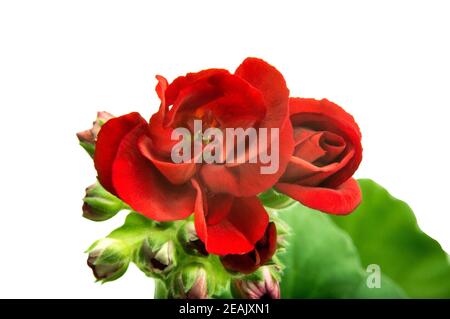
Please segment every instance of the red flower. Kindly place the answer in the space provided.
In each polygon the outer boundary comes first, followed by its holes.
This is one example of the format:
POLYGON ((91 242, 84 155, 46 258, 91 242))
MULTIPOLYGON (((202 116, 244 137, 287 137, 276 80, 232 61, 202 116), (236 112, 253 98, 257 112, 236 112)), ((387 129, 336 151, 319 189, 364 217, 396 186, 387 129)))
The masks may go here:
MULTIPOLYGON (((140 143, 141 151, 151 160, 158 170, 175 184, 184 183, 196 175, 201 183, 210 191, 216 193, 225 193, 237 196, 254 196, 273 186, 281 176, 289 160, 293 147, 292 130, 288 117, 288 91, 283 77, 276 69, 259 59, 248 58, 239 66, 234 75, 223 69, 210 69, 177 78, 169 85, 163 77, 158 77, 159 82, 157 89, 161 102, 160 110, 152 117, 147 135, 140 143), (171 150, 177 142, 170 139, 173 129, 183 127, 193 131, 194 120, 202 120, 203 129, 217 128, 224 132, 226 128, 277 128, 281 131, 279 140, 283 142, 279 149, 280 166, 275 174, 260 174, 262 163, 227 163, 223 164, 183 165, 174 164, 170 158, 171 150)), ((270 142, 267 148, 271 150, 270 142)))
POLYGON ((297 200, 308 207, 332 214, 347 214, 353 211, 361 201, 361 193, 357 182, 351 177, 358 167, 362 158, 361 133, 352 116, 347 113, 339 106, 325 99, 320 100, 297 98, 290 98, 290 116, 294 131, 295 148, 289 164, 280 182, 275 185, 276 189, 297 200))
POLYGON ((221 257, 221 261, 225 268, 229 270, 246 274, 252 273, 271 259, 275 252, 277 247, 277 233, 275 223, 270 222, 262 238, 255 244, 255 249, 248 253, 240 255, 234 254, 221 257))
MULTIPOLYGON (((254 245, 263 235, 268 223, 268 216, 256 195, 270 188, 279 180, 287 165, 293 149, 292 127, 288 118, 288 91, 283 76, 273 67, 259 59, 247 58, 233 74, 221 69, 210 69, 177 78, 169 85, 165 78, 157 75, 158 83, 156 90, 161 102, 159 111, 153 115, 149 123, 135 112, 108 121, 99 132, 94 159, 100 183, 109 191, 121 198, 135 210, 154 220, 167 221, 183 219, 195 212, 195 223, 199 238, 204 242, 208 252, 221 255, 246 253, 254 249, 254 245), (181 127, 193 131, 194 120, 202 120, 203 130, 212 127, 222 130, 229 128, 279 128, 279 168, 274 174, 261 174, 262 163, 216 163, 205 164, 195 163, 195 156, 190 163, 174 163, 171 156, 172 149, 178 142, 171 139, 173 129, 181 127)), ((266 151, 270 155, 272 145, 269 140, 266 151)), ((202 141, 193 141, 205 149, 202 141)))

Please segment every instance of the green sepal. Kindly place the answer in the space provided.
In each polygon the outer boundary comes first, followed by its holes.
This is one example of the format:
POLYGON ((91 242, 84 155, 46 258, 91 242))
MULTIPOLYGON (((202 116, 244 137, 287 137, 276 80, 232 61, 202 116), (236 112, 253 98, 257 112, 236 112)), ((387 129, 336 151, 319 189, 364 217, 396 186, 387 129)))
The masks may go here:
POLYGON ((95 150, 95 144, 88 143, 81 141, 79 143, 82 148, 88 153, 91 158, 94 158, 95 150))
POLYGON ((169 284, 170 288, 168 294, 171 298, 192 299, 206 299, 211 289, 211 282, 208 278, 207 272, 202 263, 191 263, 183 266, 170 277, 169 284))
POLYGON ((154 295, 154 299, 168 299, 169 297, 169 292, 165 283, 163 280, 155 279, 154 282, 155 286, 154 295))
POLYGON ((276 190, 272 188, 258 195, 259 199, 262 201, 263 205, 269 208, 276 209, 282 209, 286 208, 295 203, 295 201, 291 198, 290 197, 276 191, 276 190))

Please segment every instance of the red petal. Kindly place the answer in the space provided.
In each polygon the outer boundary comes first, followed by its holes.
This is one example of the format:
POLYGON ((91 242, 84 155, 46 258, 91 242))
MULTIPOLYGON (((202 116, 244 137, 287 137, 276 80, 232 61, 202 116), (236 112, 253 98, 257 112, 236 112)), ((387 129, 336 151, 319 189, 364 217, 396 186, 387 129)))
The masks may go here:
POLYGON ((164 116, 167 109, 165 94, 166 94, 166 91, 169 85, 167 80, 165 77, 158 75, 156 75, 156 78, 158 82, 155 88, 155 90, 161 102, 162 115, 164 116))
POLYGON ((280 182, 293 182, 293 183, 305 186, 322 186, 321 183, 327 178, 340 170, 345 167, 354 156, 354 150, 350 149, 346 155, 338 162, 331 163, 327 165, 323 166, 317 166, 301 158, 293 156, 292 157, 285 172, 283 176, 280 180, 280 182))
POLYGON ((103 125, 98 135, 94 159, 94 163, 98 174, 98 178, 103 187, 112 193, 116 194, 112 181, 112 165, 117 153, 117 151, 122 140, 133 128, 146 124, 146 121, 136 112, 111 119, 103 125))
POLYGON ((260 256, 261 261, 261 265, 265 264, 266 262, 270 260, 275 253, 277 246, 277 232, 275 223, 271 222, 268 226, 264 235, 258 242, 256 245, 256 248, 260 256))
POLYGON ((192 176, 196 173, 196 169, 197 165, 193 159, 192 163, 173 163, 171 159, 166 160, 158 158, 158 156, 152 151, 153 147, 152 141, 147 135, 143 135, 138 142, 138 146, 140 151, 142 155, 152 162, 155 167, 172 183, 177 185, 185 183, 190 180, 192 176))
POLYGON ((220 90, 209 82, 210 78, 230 73, 226 70, 220 69, 208 69, 195 73, 189 73, 185 76, 177 77, 168 87, 165 96, 166 106, 173 105, 167 113, 164 123, 165 126, 178 126, 177 120, 183 120, 183 113, 188 112, 193 112, 196 108, 205 104, 219 97, 221 92, 220 90))
POLYGON ((208 69, 193 73, 189 73, 184 76, 181 76, 175 79, 168 87, 165 95, 167 106, 174 104, 180 93, 180 91, 184 89, 197 81, 203 80, 215 75, 224 74, 229 74, 228 70, 222 69, 216 69, 208 69))
POLYGON ((317 131, 329 131, 343 137, 347 145, 347 149, 354 149, 354 155, 348 163, 334 174, 327 178, 321 185, 325 187, 334 188, 342 183, 352 176, 358 167, 362 159, 361 133, 358 126, 351 115, 337 105, 325 99, 321 100, 298 98, 291 98, 289 103, 290 107, 291 119, 293 127, 304 126, 317 131))
POLYGON ((154 147, 155 153, 164 156, 169 156, 173 147, 177 142, 171 139, 171 135, 173 130, 172 128, 167 128, 163 125, 168 109, 165 96, 168 85, 167 81, 163 76, 156 76, 158 83, 156 87, 156 91, 161 101, 160 107, 158 111, 152 115, 148 128, 148 134, 152 141, 154 147))
POLYGON ((331 214, 342 215, 349 214, 358 206, 361 201, 361 192, 358 183, 352 177, 335 189, 320 187, 310 187, 294 184, 282 183, 278 183, 275 187, 277 190, 287 195, 300 202, 305 206, 331 214))
POLYGON ((259 254, 257 250, 253 250, 250 252, 242 255, 238 255, 234 254, 224 256, 220 259, 223 265, 227 270, 241 273, 246 274, 251 274, 259 268, 261 264, 261 260, 259 254))
POLYGON ((207 208, 205 212, 206 221, 209 226, 213 225, 218 224, 224 220, 228 215, 233 204, 234 197, 230 195, 226 194, 214 194, 213 196, 209 196, 208 199, 207 208))
POLYGON ((220 222, 217 217, 210 220, 206 217, 209 213, 208 205, 211 205, 211 200, 206 198, 198 183, 194 179, 193 184, 197 191, 197 196, 195 208, 195 223, 198 236, 205 244, 206 248, 209 253, 220 255, 233 254, 242 254, 253 250, 256 243, 263 235, 266 229, 268 222, 268 216, 264 208, 257 197, 249 197, 245 198, 229 197, 221 201, 213 201, 215 206, 213 206, 215 213, 222 216, 220 222), (219 208, 218 205, 224 205, 219 208), (223 210, 229 210, 224 213, 223 210))
POLYGON ((262 93, 266 104, 266 117, 261 126, 264 127, 281 127, 288 115, 288 103, 289 91, 283 76, 278 70, 263 60, 255 58, 246 58, 234 73, 248 82, 262 93))
POLYGON ((289 120, 286 120, 279 132, 279 163, 278 170, 272 174, 261 174, 261 168, 269 164, 262 164, 258 159, 258 163, 245 163, 232 166, 228 165, 224 165, 204 164, 200 170, 200 175, 203 181, 210 191, 217 193, 226 193, 241 197, 257 195, 271 187, 276 183, 284 172, 291 156, 294 143, 293 138, 292 127, 289 120))
POLYGON ((222 128, 235 128, 239 127, 246 128, 254 125, 262 120, 265 116, 266 111, 263 97, 260 91, 256 89, 243 79, 237 76, 229 74, 224 74, 209 80, 214 87, 218 87, 221 93, 221 97, 216 100, 209 106, 204 106, 205 108, 210 109, 220 124, 222 128))
POLYGON ((192 213, 194 208, 195 195, 195 191, 190 184, 176 185, 171 183, 155 168, 151 162, 142 155, 138 148, 137 143, 140 137, 144 134, 146 127, 136 127, 124 137, 117 152, 116 158, 113 164, 113 180, 114 186, 119 196, 135 210, 152 219, 159 221, 168 221, 184 219, 192 213))
POLYGON ((222 264, 229 270, 246 274, 252 273, 271 259, 275 252, 277 247, 277 236, 275 223, 271 222, 268 226, 263 237, 258 241, 254 250, 246 254, 240 255, 233 254, 224 256, 221 259, 222 264))

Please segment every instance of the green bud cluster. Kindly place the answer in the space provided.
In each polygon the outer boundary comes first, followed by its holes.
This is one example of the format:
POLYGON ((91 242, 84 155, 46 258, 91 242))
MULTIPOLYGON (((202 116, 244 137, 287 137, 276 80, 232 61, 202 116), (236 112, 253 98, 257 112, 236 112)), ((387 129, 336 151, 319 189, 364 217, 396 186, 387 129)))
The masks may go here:
MULTIPOLYGON (((229 272, 222 266, 219 256, 208 254, 202 243, 196 235, 194 224, 190 218, 183 221, 164 223, 155 222, 138 213, 132 212, 127 217, 124 224, 115 230, 106 237, 95 242, 88 250, 88 263, 98 281, 105 282, 116 280, 124 274, 130 262, 134 263, 145 275, 156 280, 155 298, 177 298, 194 299, 217 298, 230 298, 246 292, 247 283, 252 287, 254 282, 259 287, 269 287, 272 294, 276 297, 277 277, 274 273, 282 271, 282 267, 275 255, 268 265, 250 275, 229 272), (272 281, 263 273, 265 268, 270 269, 272 281)), ((282 225, 278 228, 281 233, 286 232, 286 226, 282 225)), ((251 296, 259 295, 254 292, 251 296)))

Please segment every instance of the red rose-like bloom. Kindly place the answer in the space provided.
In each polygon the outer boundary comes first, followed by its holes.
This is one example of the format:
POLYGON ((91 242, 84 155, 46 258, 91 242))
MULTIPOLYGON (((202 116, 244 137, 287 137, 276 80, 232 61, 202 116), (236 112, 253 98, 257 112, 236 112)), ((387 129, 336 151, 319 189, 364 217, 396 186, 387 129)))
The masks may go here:
POLYGON ((353 211, 361 201, 361 193, 357 182, 351 177, 358 167, 362 158, 361 133, 352 116, 337 105, 325 99, 321 100, 298 98, 290 98, 290 117, 294 131, 295 148, 289 164, 283 176, 275 187, 279 191, 297 200, 308 207, 332 214, 347 214, 353 211))
MULTIPOLYGON (((239 67, 234 74, 222 69, 210 69, 177 78, 169 85, 165 78, 157 75, 158 83, 156 90, 161 102, 159 111, 153 115, 149 123, 135 112, 108 121, 99 132, 94 159, 100 183, 108 190, 123 200, 135 210, 154 220, 167 221, 183 219, 195 211, 195 224, 199 238, 204 242, 208 252, 221 255, 248 253, 265 232, 268 222, 268 216, 256 195, 274 185, 282 175, 289 161, 293 147, 293 137, 288 110, 289 93, 282 75, 273 67, 260 59, 248 58, 239 67), (203 130, 212 127, 222 130, 229 128, 260 128, 279 128, 279 168, 274 174, 261 174, 261 163, 231 163, 206 164, 194 163, 194 157, 190 163, 174 163, 171 158, 171 151, 178 142, 171 139, 173 129, 183 127, 193 132, 193 120, 202 120, 203 130)), ((206 147, 202 141, 197 141, 194 136, 194 143, 200 143, 202 148, 206 147)), ((268 154, 272 151, 269 137, 268 154)))
POLYGON ((249 274, 255 271, 271 259, 275 252, 277 247, 277 233, 275 223, 271 222, 268 226, 264 235, 255 245, 255 249, 250 252, 246 254, 238 255, 228 255, 221 257, 221 261, 225 268, 229 270, 246 274, 249 274))
MULTIPOLYGON (((147 135, 141 142, 140 148, 164 176, 176 184, 184 183, 197 174, 201 183, 210 191, 216 193, 225 193, 240 197, 256 195, 274 185, 281 176, 289 160, 293 147, 292 128, 288 119, 288 91, 283 76, 273 67, 259 59, 248 58, 238 68, 234 75, 223 69, 211 69, 176 78, 169 86, 163 77, 158 77, 159 83, 157 89, 161 102, 160 110, 152 117, 147 135), (205 164, 201 165, 189 164, 182 166, 173 163, 170 157, 170 152, 177 141, 171 140, 172 130, 179 127, 187 128, 193 133, 193 120, 202 120, 203 129, 216 128, 224 132, 226 128, 279 128, 280 147, 278 151, 280 163, 278 171, 273 174, 261 174, 261 163, 245 163, 205 164)), ((268 148, 270 153, 271 145, 269 140, 268 148)))

